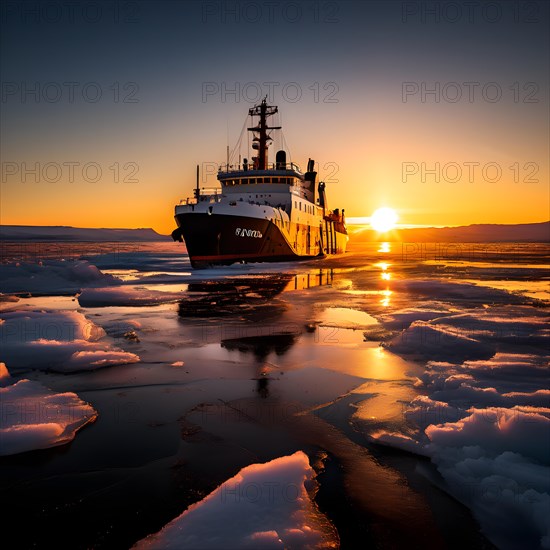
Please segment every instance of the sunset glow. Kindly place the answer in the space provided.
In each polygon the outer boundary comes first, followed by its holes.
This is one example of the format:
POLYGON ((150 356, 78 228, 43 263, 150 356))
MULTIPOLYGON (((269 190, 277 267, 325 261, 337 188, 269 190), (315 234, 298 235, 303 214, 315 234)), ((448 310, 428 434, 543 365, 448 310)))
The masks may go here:
MULTIPOLYGON (((474 23, 479 39, 464 42, 461 25, 472 26, 466 19, 450 25, 444 51, 434 49, 431 40, 417 40, 423 34, 436 37, 449 23, 423 20, 420 8, 404 22, 400 2, 334 2, 334 23, 307 19, 314 11, 303 8, 300 34, 295 23, 282 19, 276 25, 263 18, 253 25, 263 44, 278 44, 265 65, 265 52, 243 49, 234 36, 247 36, 251 23, 224 12, 226 3, 165 2, 140 4, 139 21, 128 24, 95 26, 82 21, 64 27, 63 22, 33 26, 14 15, 4 29, 6 43, 19 45, 2 49, 3 79, 9 84, 2 110, 2 224, 69 225, 84 227, 151 227, 167 235, 174 229, 173 206, 193 193, 196 164, 201 166, 200 186, 215 188, 217 168, 235 148, 249 108, 266 96, 279 109, 285 142, 273 143, 269 151, 270 163, 282 147, 303 172, 312 157, 320 181, 325 181, 331 204, 345 209, 348 219, 363 217, 386 204, 399 212, 399 225, 454 226, 482 223, 514 224, 540 222, 548 219, 549 181, 548 152, 548 41, 538 33, 543 24, 515 26, 512 12, 504 10, 500 24, 474 23), (165 17, 162 34, 146 42, 152 19, 165 17), (79 43, 58 45, 74 31, 80 36, 79 43), (98 102, 89 97, 92 87, 102 94, 98 102), (82 45, 95 44, 100 27, 102 42, 92 49, 82 45), (75 81, 74 99, 69 94, 68 81, 75 81), (137 61, 146 58, 164 60, 162 64, 137 61), (119 59, 112 54, 124 43, 119 59), (299 63, 288 64, 301 51, 299 63), (456 57, 471 62, 454 64, 456 57), (206 38, 208 46, 197 48, 206 38)), ((234 157, 250 158, 249 144, 244 140, 234 157)), ((542 23, 548 8, 542 2, 538 16, 542 23)))
POLYGON ((378 232, 383 233, 391 230, 395 228, 398 217, 397 213, 392 209, 387 207, 383 207, 376 210, 373 214, 370 219, 370 224, 373 229, 378 232))

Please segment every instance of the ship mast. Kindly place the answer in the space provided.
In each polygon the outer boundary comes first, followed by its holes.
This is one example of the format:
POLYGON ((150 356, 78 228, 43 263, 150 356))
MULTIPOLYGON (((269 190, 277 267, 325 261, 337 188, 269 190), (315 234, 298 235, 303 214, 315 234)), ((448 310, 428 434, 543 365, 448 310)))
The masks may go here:
POLYGON ((273 115, 278 112, 278 106, 268 106, 266 101, 267 95, 265 96, 260 105, 257 105, 249 109, 249 116, 259 116, 259 121, 257 126, 248 128, 248 131, 254 132, 255 136, 253 140, 253 148, 258 150, 258 157, 254 157, 254 166, 256 169, 263 170, 267 169, 267 160, 268 156, 267 152, 268 146, 268 140, 271 141, 271 137, 268 135, 268 131, 281 129, 281 127, 271 127, 267 126, 267 117, 273 115))

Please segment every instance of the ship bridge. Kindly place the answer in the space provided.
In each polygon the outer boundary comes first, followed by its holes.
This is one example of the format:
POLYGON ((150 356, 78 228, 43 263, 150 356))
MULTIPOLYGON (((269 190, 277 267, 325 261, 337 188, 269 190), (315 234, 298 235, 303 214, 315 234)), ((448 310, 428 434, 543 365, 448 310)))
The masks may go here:
MULTIPOLYGON (((292 164, 283 167, 275 166, 262 170, 249 169, 245 166, 231 167, 225 170, 218 171, 218 178, 223 188, 230 188, 236 186, 246 185, 273 184, 285 186, 300 186, 304 180, 304 176, 296 165, 292 164)), ((289 192, 284 187, 281 191, 289 192)), ((274 188, 273 192, 278 192, 274 188)))

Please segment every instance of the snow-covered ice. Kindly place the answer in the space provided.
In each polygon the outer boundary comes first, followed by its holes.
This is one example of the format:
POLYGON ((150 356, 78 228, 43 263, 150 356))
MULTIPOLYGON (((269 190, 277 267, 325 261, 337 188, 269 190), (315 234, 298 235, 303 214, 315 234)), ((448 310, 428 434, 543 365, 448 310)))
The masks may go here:
POLYGON ((122 350, 113 345, 103 329, 77 311, 8 311, 0 314, 0 342, 2 346, 0 357, 14 370, 23 368, 30 369, 43 369, 61 372, 71 372, 79 370, 92 370, 97 368, 140 361, 139 356, 135 353, 122 350))
MULTIPOLYGON (((38 382, 25 379, 21 379, 14 383, 0 388, 0 455, 4 456, 61 445, 73 440, 77 431, 97 418, 97 414, 90 404, 84 402, 75 393, 69 392, 57 393, 47 388, 38 382)), ((2 373, 2 381, 6 381, 10 377, 4 364, 0 362, 0 373, 2 373)))
POLYGON ((410 428, 399 432, 380 430, 369 435, 375 442, 430 457, 443 477, 446 490, 469 507, 490 539, 500 548, 511 549, 521 547, 550 548, 550 395, 548 371, 548 357, 543 350, 549 331, 548 317, 543 310, 529 306, 508 306, 496 305, 477 311, 468 311, 421 321, 414 321, 386 345, 391 351, 429 360, 414 386, 428 394, 416 398, 406 406, 403 414, 410 428))
POLYGON ((85 260, 57 260, 50 259, 37 262, 0 263, 0 293, 28 293, 41 295, 61 293, 66 294, 75 293, 86 287, 113 285, 120 284, 121 280, 109 274, 102 273, 96 266, 85 260))
POLYGON ((134 548, 139 550, 152 549, 206 549, 235 548, 256 550, 265 549, 309 549, 338 548, 338 538, 335 530, 325 516, 318 511, 304 484, 315 477, 306 454, 300 451, 291 455, 278 458, 263 464, 253 464, 244 468, 235 476, 225 482, 201 501, 191 506, 157 533, 142 540, 134 548))

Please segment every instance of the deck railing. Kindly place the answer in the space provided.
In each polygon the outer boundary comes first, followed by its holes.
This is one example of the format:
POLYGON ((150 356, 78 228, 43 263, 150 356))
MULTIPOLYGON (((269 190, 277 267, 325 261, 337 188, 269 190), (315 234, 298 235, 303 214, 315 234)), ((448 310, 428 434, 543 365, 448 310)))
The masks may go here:
MULTIPOLYGON (((219 166, 218 172, 222 172, 243 171, 256 171, 253 164, 223 164, 219 166)), ((296 171, 301 173, 300 167, 296 164, 291 162, 292 163, 267 163, 265 170, 289 170, 296 171)))
POLYGON ((208 202, 213 203, 220 202, 222 198, 222 190, 219 188, 201 188, 200 187, 198 201, 195 190, 195 196, 182 199, 179 202, 180 205, 191 205, 196 204, 199 202, 208 202))

